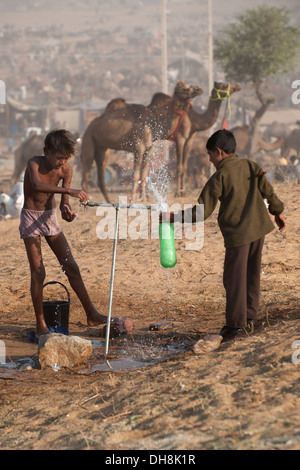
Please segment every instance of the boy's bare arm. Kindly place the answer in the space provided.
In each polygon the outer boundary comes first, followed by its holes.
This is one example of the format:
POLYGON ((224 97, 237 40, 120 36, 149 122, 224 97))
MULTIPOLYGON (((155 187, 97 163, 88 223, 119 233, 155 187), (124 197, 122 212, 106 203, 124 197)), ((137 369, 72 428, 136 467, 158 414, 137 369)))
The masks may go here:
MULTIPOLYGON (((76 218, 77 214, 76 212, 73 212, 69 203, 69 194, 65 193, 64 192, 61 196, 61 201, 60 206, 61 214, 63 219, 69 222, 73 221, 76 218)), ((72 177, 72 169, 68 164, 68 166, 64 172, 62 184, 62 187, 66 188, 70 188, 72 177)))
MULTIPOLYGON (((70 165, 68 165, 68 166, 64 172, 63 175, 62 183, 62 187, 69 189, 70 189, 72 177, 72 169, 70 165)), ((69 194, 67 193, 63 193, 61 197, 61 202, 60 206, 62 207, 63 205, 68 204, 69 206, 69 194)))
POLYGON ((52 194, 56 193, 57 194, 63 194, 68 195, 72 197, 78 198, 82 203, 87 202, 89 198, 87 193, 82 190, 78 190, 65 187, 59 187, 53 184, 48 183, 41 180, 39 172, 39 165, 35 159, 28 160, 28 168, 30 176, 32 187, 35 192, 38 192, 52 194))

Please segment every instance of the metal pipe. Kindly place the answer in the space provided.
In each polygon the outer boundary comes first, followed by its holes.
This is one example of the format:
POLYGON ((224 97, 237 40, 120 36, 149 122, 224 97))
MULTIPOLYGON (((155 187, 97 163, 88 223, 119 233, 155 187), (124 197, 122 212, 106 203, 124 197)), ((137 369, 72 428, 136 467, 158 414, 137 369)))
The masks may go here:
POLYGON ((112 258, 111 275, 110 285, 109 302, 108 306, 107 325, 106 331, 105 348, 105 355, 106 357, 108 353, 109 341, 110 332, 111 312, 112 303, 113 289, 114 280, 115 266, 116 257, 117 243, 118 237, 119 215, 119 207, 116 207, 116 214, 115 233, 114 237, 113 254, 112 258))
POLYGON ((112 207, 121 209, 122 208, 131 208, 138 209, 157 210, 161 210, 158 205, 152 205, 148 206, 136 204, 112 203, 99 203, 91 201, 88 202, 82 205, 92 207, 100 206, 105 207, 112 207))
POLYGON ((111 317, 112 303, 113 293, 114 279, 116 258, 117 244, 118 236, 119 218, 120 208, 132 208, 139 209, 156 210, 160 210, 158 205, 147 206, 135 204, 126 204, 114 203, 116 204, 108 203, 99 203, 90 201, 86 203, 81 205, 92 207, 99 206, 110 207, 114 207, 116 210, 116 217, 114 239, 113 251, 111 271, 110 287, 108 309, 107 322, 105 342, 105 355, 106 361, 108 366, 113 370, 107 359, 108 352, 109 346, 110 328, 111 324, 111 317))

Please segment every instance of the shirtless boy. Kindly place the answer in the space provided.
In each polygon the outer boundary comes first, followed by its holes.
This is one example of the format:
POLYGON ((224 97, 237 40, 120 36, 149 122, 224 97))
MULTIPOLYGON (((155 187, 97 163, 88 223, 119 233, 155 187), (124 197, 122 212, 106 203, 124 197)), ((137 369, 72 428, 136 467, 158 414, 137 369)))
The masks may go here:
POLYGON ((41 237, 44 236, 48 244, 56 256, 71 285, 81 302, 86 313, 88 326, 95 326, 106 323, 106 316, 99 314, 91 301, 81 276, 79 268, 73 257, 68 243, 59 225, 54 194, 61 194, 60 210, 62 218, 70 223, 77 216, 71 209, 69 202, 69 196, 76 198, 83 203, 87 202, 89 198, 88 194, 82 190, 71 189, 72 169, 68 161, 70 157, 74 155, 76 144, 67 130, 53 130, 45 138, 44 156, 35 156, 28 161, 24 179, 24 204, 20 218, 20 235, 25 244, 31 272, 31 295, 36 317, 36 338, 49 332, 43 313, 43 285, 45 278, 45 270, 42 257, 41 244, 41 237), (62 185, 58 187, 60 180, 62 185))

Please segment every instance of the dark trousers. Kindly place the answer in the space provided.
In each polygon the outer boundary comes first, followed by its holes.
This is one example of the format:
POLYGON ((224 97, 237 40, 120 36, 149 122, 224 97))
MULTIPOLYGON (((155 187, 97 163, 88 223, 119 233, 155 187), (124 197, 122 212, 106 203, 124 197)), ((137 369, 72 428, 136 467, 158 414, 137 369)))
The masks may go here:
POLYGON ((234 328, 242 328, 247 326, 247 320, 255 320, 258 314, 260 290, 261 259, 264 237, 245 246, 233 248, 226 248, 224 267, 223 281, 226 292, 226 326, 234 328))

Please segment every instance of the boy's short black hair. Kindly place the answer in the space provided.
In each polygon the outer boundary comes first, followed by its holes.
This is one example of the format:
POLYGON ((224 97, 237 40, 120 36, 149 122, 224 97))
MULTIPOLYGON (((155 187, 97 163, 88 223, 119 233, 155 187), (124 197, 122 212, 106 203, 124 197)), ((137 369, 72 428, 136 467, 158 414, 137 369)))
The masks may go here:
POLYGON ((44 143, 45 147, 49 153, 54 154, 58 154, 68 156, 74 155, 76 146, 76 142, 70 132, 64 129, 54 129, 48 133, 45 139, 44 143))
POLYGON ((230 154, 235 153, 236 147, 236 141, 234 136, 232 132, 228 130, 224 129, 221 129, 212 134, 207 141, 206 145, 206 149, 214 151, 218 148, 222 150, 227 154, 230 154))

